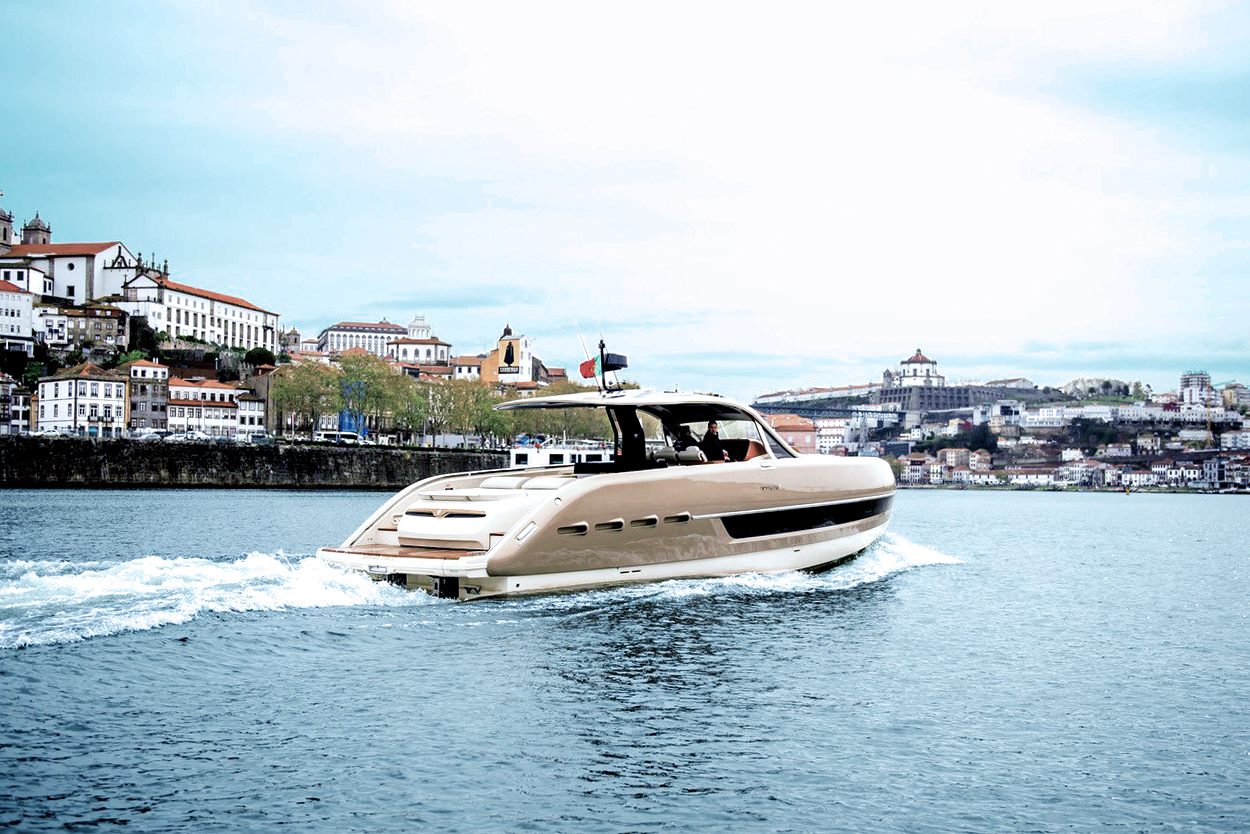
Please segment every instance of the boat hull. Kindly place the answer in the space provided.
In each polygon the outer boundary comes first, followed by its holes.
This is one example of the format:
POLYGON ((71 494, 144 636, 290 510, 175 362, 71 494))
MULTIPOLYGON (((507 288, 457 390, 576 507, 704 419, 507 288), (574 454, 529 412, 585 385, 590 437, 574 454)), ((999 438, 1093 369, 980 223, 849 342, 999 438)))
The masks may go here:
POLYGON ((437 551, 424 555, 380 555, 378 549, 322 548, 317 557, 343 568, 364 572, 378 580, 448 598, 467 600, 572 592, 681 579, 713 578, 749 574, 766 575, 797 571, 822 572, 850 560, 878 540, 887 528, 889 512, 849 529, 829 532, 822 540, 811 535, 779 537, 775 542, 757 543, 753 549, 679 561, 661 561, 644 564, 625 564, 587 569, 495 576, 488 573, 486 556, 481 553, 462 554, 455 551, 437 551))
POLYGON ((651 470, 579 477, 572 468, 440 477, 409 488, 386 504, 342 546, 322 549, 317 555, 327 562, 406 587, 424 589, 442 597, 464 599, 551 593, 663 580, 824 569, 854 556, 883 535, 890 517, 895 484, 888 466, 878 460, 807 457, 784 461, 773 460, 651 470))

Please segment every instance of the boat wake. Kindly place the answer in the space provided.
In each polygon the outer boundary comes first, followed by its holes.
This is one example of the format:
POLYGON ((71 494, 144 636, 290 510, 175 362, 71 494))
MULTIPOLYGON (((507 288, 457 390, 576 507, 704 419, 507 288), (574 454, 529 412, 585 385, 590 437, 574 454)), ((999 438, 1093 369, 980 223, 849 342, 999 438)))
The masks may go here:
MULTIPOLYGON (((410 592, 373 581, 363 574, 341 570, 311 557, 289 557, 280 552, 276 554, 256 553, 231 561, 190 558, 145 557, 118 563, 16 560, 0 563, 0 648, 71 643, 92 638, 188 622, 203 613, 261 611, 339 606, 453 606, 418 592, 410 592)), ((837 591, 871 583, 920 566, 959 563, 958 559, 889 533, 856 559, 825 574, 750 575, 702 580, 678 580, 644 586, 515 601, 508 606, 548 614, 578 612, 637 599, 662 597, 674 600, 717 595, 746 596, 837 591)))
POLYGON ((145 557, 119 563, 16 560, 0 563, 0 648, 77 642, 84 639, 187 622, 204 612, 234 612, 335 606, 420 604, 423 597, 375 583, 364 575, 345 573, 311 557, 288 557, 280 552, 276 554, 253 553, 233 561, 215 561, 210 559, 145 557))

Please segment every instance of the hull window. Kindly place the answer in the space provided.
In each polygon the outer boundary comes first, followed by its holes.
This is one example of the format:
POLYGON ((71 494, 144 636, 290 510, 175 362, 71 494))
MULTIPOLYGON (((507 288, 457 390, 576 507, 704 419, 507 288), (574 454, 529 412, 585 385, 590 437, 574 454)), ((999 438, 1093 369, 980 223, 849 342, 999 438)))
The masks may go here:
POLYGON ((720 518, 731 538, 738 539, 797 532, 841 525, 874 517, 888 511, 892 504, 893 496, 847 503, 769 511, 724 517, 720 518))

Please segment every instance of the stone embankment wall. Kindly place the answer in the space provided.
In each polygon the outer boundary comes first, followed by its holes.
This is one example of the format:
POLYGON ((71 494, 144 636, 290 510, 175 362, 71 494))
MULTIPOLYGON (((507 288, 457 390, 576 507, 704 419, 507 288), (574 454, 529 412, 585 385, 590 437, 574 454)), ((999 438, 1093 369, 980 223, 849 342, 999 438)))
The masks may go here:
POLYGON ((106 488, 151 487, 396 489, 433 475, 483 469, 503 468, 509 465, 507 455, 499 452, 276 444, 262 446, 228 443, 171 443, 158 441, 92 440, 69 438, 17 437, 0 437, 0 487, 69 488, 106 488))

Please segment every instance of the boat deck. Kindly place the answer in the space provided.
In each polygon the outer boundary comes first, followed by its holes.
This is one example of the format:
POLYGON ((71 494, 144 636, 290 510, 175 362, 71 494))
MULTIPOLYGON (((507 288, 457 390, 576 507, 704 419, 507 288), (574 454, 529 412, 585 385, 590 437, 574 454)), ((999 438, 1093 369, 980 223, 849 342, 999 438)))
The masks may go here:
POLYGON ((353 556, 418 558, 452 560, 478 555, 484 551, 476 550, 465 550, 397 545, 366 545, 362 546, 347 546, 323 547, 322 551, 330 553, 340 553, 353 556))

